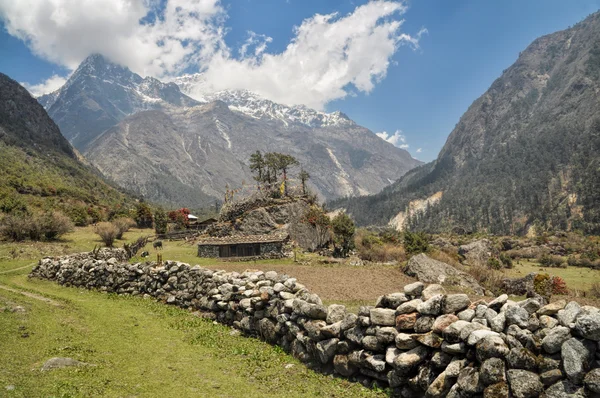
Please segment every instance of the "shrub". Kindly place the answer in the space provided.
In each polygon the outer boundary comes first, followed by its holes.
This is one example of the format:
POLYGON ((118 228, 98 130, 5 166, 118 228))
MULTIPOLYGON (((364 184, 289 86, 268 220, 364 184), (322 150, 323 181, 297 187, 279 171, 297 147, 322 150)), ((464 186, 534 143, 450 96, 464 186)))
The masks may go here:
POLYGON ((74 225, 68 216, 58 211, 50 212, 42 216, 39 224, 42 226, 42 231, 46 240, 52 240, 60 238, 61 236, 74 230, 74 225))
POLYGON ((118 218, 112 221, 112 223, 116 226, 118 233, 117 231, 116 239, 122 239, 124 233, 128 231, 131 227, 135 227, 136 223, 133 219, 129 218, 118 218))
POLYGON ((140 202, 137 207, 136 212, 135 220, 139 228, 152 228, 153 224, 153 217, 152 212, 148 204, 144 202, 140 202))
POLYGON ((112 247, 118 233, 118 228, 113 224, 109 222, 103 222, 98 224, 95 228, 95 233, 99 235, 103 243, 108 247, 112 247))
POLYGON ((82 206, 74 206, 66 210, 67 214, 76 226, 87 226, 91 221, 91 217, 89 216, 86 208, 82 206))
POLYGON ((514 267, 512 258, 508 255, 504 253, 501 253, 499 257, 500 260, 504 266, 505 267, 511 269, 514 267))
POLYGON ((427 235, 422 232, 412 233, 414 232, 406 231, 404 233, 404 247, 407 254, 412 255, 427 252, 430 250, 429 241, 427 235))
POLYGON ((501 293, 503 289, 503 278, 502 274, 484 266, 472 266, 467 269, 468 273, 474 277, 480 285, 496 294, 496 295, 501 293))
POLYGON ((594 282, 591 286, 589 293, 593 298, 600 298, 600 283, 598 282, 594 282))
POLYGON ((499 270, 502 268, 502 264, 498 259, 494 257, 490 257, 487 262, 488 269, 489 268, 495 270, 499 270))
POLYGON ((405 253, 403 247, 397 244, 386 243, 383 237, 381 237, 374 233, 364 230, 359 230, 356 235, 355 242, 356 249, 359 257, 363 260, 375 262, 388 262, 395 261, 400 262, 406 259, 405 253))
POLYGON ((25 240, 29 236, 29 232, 28 219, 24 217, 20 216, 10 215, 10 214, 3 217, 0 223, 0 234, 6 239, 16 241, 20 241, 25 240))
POLYGON ((550 297, 552 290, 552 284, 550 276, 547 274, 542 274, 540 273, 535 276, 533 284, 534 284, 534 291, 538 294, 544 297, 550 297))
POLYGON ((155 232, 158 234, 163 234, 167 233, 168 225, 168 220, 167 215, 164 210, 160 209, 157 209, 154 214, 154 222, 155 232))
POLYGON ((547 254, 543 254, 542 256, 538 258, 538 262, 543 266, 548 267, 555 267, 553 268, 562 267, 562 268, 566 267, 566 263, 564 258, 560 256, 555 256, 547 254))
POLYGON ((568 291, 566 283, 563 278, 562 278, 558 276, 553 276, 551 279, 551 286, 552 294, 564 295, 568 295, 568 291))
POLYGON ((346 257, 350 250, 354 249, 354 241, 353 239, 355 231, 355 226, 354 222, 346 213, 340 212, 333 219, 331 223, 334 236, 335 249, 336 253, 342 257, 346 257))

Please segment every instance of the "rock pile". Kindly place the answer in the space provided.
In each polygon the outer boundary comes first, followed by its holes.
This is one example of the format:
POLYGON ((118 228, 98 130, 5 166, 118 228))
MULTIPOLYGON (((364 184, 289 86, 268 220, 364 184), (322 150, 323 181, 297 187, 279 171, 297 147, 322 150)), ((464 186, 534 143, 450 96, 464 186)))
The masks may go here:
POLYGON ((427 286, 420 282, 404 286, 403 291, 379 297, 375 306, 362 306, 356 314, 347 312, 343 305, 323 306, 321 299, 291 277, 273 272, 235 272, 215 271, 170 260, 163 265, 121 263, 116 258, 96 259, 87 254, 70 257, 42 259, 32 272, 32 276, 54 280, 61 284, 132 295, 147 295, 177 306, 207 312, 215 320, 280 346, 307 364, 324 372, 333 373, 370 386, 389 387, 394 396, 407 397, 573 397, 593 396, 600 392, 600 368, 596 353, 600 339, 600 309, 557 301, 544 306, 534 298, 515 303, 504 294, 490 302, 472 302, 466 294, 446 294, 442 286, 435 284, 427 286))

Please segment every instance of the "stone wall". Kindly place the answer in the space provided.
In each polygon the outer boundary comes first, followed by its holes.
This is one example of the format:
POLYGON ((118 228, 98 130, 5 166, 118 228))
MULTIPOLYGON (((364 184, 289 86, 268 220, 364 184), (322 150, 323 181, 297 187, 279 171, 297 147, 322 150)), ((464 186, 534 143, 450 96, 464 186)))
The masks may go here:
POLYGON ((198 257, 209 258, 218 258, 219 256, 219 247, 214 245, 198 245, 198 254, 197 252, 198 257))
POLYGON ((600 336, 600 310, 575 303, 556 302, 543 306, 534 298, 514 303, 504 294, 490 302, 471 302, 466 294, 447 294, 439 284, 426 286, 418 282, 406 286, 399 292, 380 297, 375 306, 360 307, 358 314, 348 313, 343 305, 323 306, 321 299, 291 277, 273 272, 234 272, 216 271, 169 260, 159 268, 154 263, 138 264, 121 263, 115 258, 95 259, 87 253, 66 257, 41 259, 30 276, 54 280, 61 284, 118 293, 152 297, 170 304, 204 312, 213 319, 281 347, 313 368, 371 386, 389 388, 392 396, 409 397, 573 397, 596 396, 600 391, 600 371, 596 353, 600 336))

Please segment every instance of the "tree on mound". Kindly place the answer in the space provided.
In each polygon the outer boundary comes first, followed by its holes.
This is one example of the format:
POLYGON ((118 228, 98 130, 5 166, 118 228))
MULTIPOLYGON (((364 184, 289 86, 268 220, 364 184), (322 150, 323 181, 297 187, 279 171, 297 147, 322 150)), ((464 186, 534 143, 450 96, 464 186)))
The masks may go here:
MULTIPOLYGON (((282 190, 281 195, 288 196, 288 175, 290 168, 298 165, 299 163, 296 158, 290 155, 276 152, 271 152, 263 154, 259 151, 257 151, 250 156, 249 166, 251 170, 255 175, 254 179, 257 181, 259 189, 265 185, 269 189, 278 183, 278 177, 281 173, 282 179, 282 190)), ((305 193, 305 185, 306 181, 309 177, 308 173, 304 172, 305 173, 298 176, 302 179, 303 190, 305 193)))

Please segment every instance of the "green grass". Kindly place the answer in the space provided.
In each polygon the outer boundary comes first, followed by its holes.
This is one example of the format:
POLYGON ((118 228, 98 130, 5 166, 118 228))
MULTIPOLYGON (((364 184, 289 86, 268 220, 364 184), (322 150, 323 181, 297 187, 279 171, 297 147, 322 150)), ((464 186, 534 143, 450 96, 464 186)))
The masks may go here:
POLYGON ((588 268, 579 267, 555 268, 542 267, 539 263, 529 261, 521 260, 519 264, 515 264, 513 269, 505 270, 508 277, 522 277, 530 273, 547 273, 552 276, 559 276, 565 280, 568 289, 585 291, 589 290, 592 284, 600 282, 600 270, 596 270, 588 268))
MULTIPOLYGON (((43 255, 56 255, 90 250, 100 243, 89 227, 78 229, 60 242, 44 243, 25 242, 19 243, 0 242, 0 286, 35 293, 59 302, 60 308, 21 294, 0 289, 0 307, 25 306, 25 313, 0 310, 0 397, 282 397, 371 397, 386 396, 383 392, 366 389, 360 385, 314 372, 281 350, 258 340, 237 335, 230 328, 197 317, 185 310, 137 297, 120 296, 61 286, 53 282, 27 278, 31 267, 10 271, 34 263, 43 255), (47 359, 55 356, 73 358, 96 366, 40 372, 40 368, 47 359)), ((195 246, 166 241, 163 257, 218 268, 219 262, 195 257, 195 246)), ((125 241, 132 241, 152 231, 135 229, 125 234, 125 241)))

